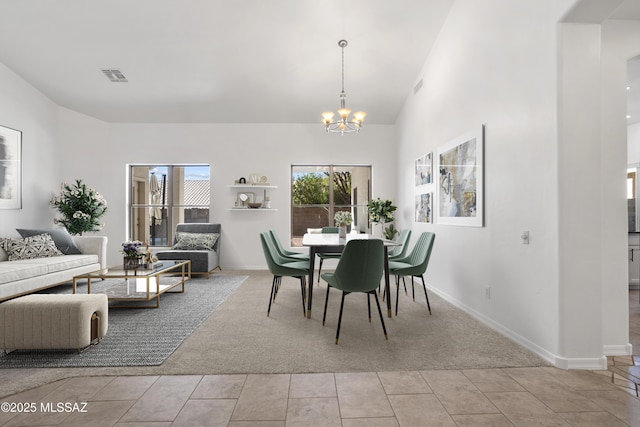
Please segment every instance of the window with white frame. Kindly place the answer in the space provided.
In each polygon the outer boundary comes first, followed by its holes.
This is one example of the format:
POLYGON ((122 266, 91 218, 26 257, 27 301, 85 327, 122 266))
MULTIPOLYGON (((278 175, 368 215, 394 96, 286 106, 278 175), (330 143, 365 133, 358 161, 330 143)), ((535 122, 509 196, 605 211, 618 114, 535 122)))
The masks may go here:
POLYGON ((173 241, 173 233, 178 223, 188 223, 209 222, 210 200, 210 165, 191 165, 139 164, 128 166, 130 188, 127 224, 129 239, 142 241, 152 246, 171 246, 173 241))

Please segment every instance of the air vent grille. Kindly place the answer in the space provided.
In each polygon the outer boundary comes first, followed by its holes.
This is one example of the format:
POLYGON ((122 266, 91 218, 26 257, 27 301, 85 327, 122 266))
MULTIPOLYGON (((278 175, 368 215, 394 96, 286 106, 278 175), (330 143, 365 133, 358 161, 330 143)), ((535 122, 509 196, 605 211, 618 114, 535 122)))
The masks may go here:
POLYGON ((109 69, 102 69, 102 73, 112 82, 116 83, 123 82, 128 82, 127 78, 124 75, 119 69, 115 69, 111 68, 109 69))
POLYGON ((423 84, 423 79, 421 79, 414 87, 413 92, 414 90, 414 95, 422 88, 423 84))

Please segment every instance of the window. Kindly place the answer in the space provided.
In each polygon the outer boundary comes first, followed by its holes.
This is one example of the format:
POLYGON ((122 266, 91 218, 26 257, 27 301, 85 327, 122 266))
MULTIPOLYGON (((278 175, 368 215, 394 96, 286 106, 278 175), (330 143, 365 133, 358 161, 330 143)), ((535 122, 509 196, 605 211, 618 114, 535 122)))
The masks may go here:
POLYGON ((325 226, 333 226, 333 220, 335 212, 344 210, 352 213, 354 221, 351 226, 360 232, 365 232, 368 228, 367 202, 370 198, 371 166, 335 165, 294 165, 291 169, 292 176, 291 183, 291 242, 292 246, 301 246, 302 237, 308 228, 321 228, 325 226))
POLYGON ((129 172, 130 191, 129 198, 129 206, 127 222, 128 226, 128 235, 130 239, 148 242, 150 246, 171 246, 173 239, 173 232, 178 223, 186 223, 209 222, 210 194, 210 170, 209 165, 129 165, 129 172))

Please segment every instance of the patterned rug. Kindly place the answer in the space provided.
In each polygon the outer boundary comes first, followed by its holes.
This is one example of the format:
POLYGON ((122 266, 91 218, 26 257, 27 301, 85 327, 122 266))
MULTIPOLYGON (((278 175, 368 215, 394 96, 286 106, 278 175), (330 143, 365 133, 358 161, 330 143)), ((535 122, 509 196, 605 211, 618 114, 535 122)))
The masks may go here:
MULTIPOLYGON (((209 317, 219 305, 245 281, 248 276, 235 276, 213 275, 208 279, 195 277, 186 283, 184 293, 166 293, 161 296, 159 308, 125 309, 109 309, 109 325, 107 333, 99 345, 91 346, 80 354, 76 350, 54 351, 15 351, 8 354, 0 351, 0 368, 34 368, 81 367, 148 366, 161 365, 201 323, 209 317)), ((43 293, 71 293, 71 285, 64 285, 48 290, 43 293)), ((92 292, 100 292, 100 286, 108 285, 107 280, 103 284, 92 282, 92 292)), ((79 284, 78 293, 86 293, 86 284, 79 284)))

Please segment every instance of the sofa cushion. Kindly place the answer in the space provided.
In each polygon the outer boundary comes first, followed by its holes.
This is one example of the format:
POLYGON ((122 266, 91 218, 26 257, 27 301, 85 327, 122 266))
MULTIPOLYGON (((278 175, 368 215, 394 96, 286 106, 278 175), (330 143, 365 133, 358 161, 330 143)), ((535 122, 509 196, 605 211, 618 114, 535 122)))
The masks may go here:
POLYGON ((17 229, 17 232, 24 238, 42 234, 49 234, 57 247, 64 255, 81 254, 80 250, 74 242, 71 236, 68 232, 66 228, 52 228, 50 229, 17 229))
POLYGON ((180 232, 176 232, 176 242, 173 247, 174 250, 213 250, 215 244, 219 237, 219 233, 200 233, 180 232))
POLYGON ((13 261, 46 257, 50 257, 64 255, 57 248, 50 235, 46 234, 41 234, 22 239, 14 238, 8 238, 3 240, 2 243, 3 248, 8 254, 9 261, 13 261))
POLYGON ((46 264, 31 263, 27 261, 17 261, 13 262, 6 262, 0 263, 0 284, 11 282, 24 279, 28 279, 34 277, 44 275, 47 273, 47 268, 46 264))
POLYGON ((48 258, 40 260, 46 265, 47 273, 52 273, 93 264, 98 263, 98 255, 84 255, 68 255, 48 258))

